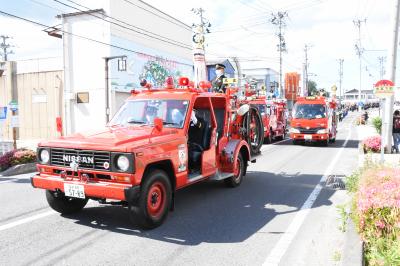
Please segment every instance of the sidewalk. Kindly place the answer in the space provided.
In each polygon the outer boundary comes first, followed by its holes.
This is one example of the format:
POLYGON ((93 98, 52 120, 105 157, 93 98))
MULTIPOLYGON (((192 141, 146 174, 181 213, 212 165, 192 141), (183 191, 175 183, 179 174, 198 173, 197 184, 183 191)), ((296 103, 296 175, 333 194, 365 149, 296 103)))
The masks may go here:
MULTIPOLYGON (((372 119, 378 116, 378 110, 374 110, 369 113, 370 118, 368 119, 368 123, 365 125, 361 125, 357 126, 357 132, 359 143, 359 159, 358 166, 363 167, 366 160, 370 161, 374 163, 379 163, 381 160, 381 153, 376 153, 364 154, 361 142, 367 138, 373 136, 380 136, 372 124, 372 119)), ((384 163, 395 166, 400 166, 400 154, 384 154, 384 163)))

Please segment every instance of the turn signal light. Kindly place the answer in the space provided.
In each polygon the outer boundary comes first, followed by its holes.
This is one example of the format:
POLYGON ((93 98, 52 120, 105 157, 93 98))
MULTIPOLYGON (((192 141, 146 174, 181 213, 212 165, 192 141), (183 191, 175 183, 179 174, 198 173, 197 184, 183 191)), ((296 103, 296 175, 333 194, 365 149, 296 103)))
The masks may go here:
POLYGON ((119 182, 130 182, 130 177, 128 176, 111 176, 112 179, 119 182))

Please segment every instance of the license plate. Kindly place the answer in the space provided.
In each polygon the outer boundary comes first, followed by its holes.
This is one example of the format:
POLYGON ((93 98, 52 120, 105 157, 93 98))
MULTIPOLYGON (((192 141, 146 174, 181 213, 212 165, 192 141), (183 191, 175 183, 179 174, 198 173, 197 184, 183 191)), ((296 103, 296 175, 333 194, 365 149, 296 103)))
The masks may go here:
POLYGON ((65 196, 77 198, 81 198, 83 199, 85 198, 84 187, 83 185, 71 184, 65 183, 64 186, 64 190, 65 196))
POLYGON ((312 135, 304 135, 304 139, 307 140, 312 140, 312 135))

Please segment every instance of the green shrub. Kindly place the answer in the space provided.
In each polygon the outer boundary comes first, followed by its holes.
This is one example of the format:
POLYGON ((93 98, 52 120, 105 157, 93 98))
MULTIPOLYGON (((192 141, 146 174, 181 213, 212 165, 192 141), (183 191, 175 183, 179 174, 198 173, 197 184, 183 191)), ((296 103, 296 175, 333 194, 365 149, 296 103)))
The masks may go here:
POLYGON ((372 119, 372 123, 374 127, 379 134, 381 134, 382 124, 382 119, 380 117, 376 117, 372 119))

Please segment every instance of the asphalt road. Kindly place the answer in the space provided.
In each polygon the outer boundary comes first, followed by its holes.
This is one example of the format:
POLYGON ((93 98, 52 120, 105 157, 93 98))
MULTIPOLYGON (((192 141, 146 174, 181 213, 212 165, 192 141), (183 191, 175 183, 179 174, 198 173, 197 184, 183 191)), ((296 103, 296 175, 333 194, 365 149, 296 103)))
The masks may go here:
POLYGON ((288 140, 263 147, 263 156, 248 168, 248 173, 240 187, 231 189, 218 182, 204 182, 178 192, 176 198, 176 207, 161 227, 151 231, 143 231, 130 225, 127 210, 118 206, 103 206, 91 201, 82 212, 73 216, 62 216, 50 210, 45 199, 44 191, 31 188, 28 175, 0 178, 0 265, 226 265, 339 265, 345 235, 338 230, 339 223, 336 205, 344 202, 347 197, 344 190, 328 187, 324 181, 328 175, 342 176, 351 173, 357 165, 357 137, 352 114, 340 124, 336 143, 324 148, 314 145, 295 146, 288 140))

